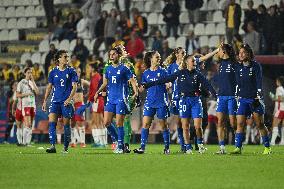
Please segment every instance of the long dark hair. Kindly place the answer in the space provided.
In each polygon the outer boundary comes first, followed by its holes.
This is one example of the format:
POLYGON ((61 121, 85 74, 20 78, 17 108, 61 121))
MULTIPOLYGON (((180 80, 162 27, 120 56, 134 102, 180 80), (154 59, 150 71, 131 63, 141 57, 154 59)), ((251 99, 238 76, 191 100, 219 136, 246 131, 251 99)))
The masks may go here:
POLYGON ((149 51, 145 53, 143 60, 144 63, 147 68, 147 69, 151 67, 151 59, 153 56, 157 51, 149 51))
POLYGON ((241 45, 240 49, 242 49, 243 48, 248 55, 248 61, 252 61, 254 58, 254 54, 252 49, 248 44, 245 44, 241 45))
POLYGON ((221 46, 221 50, 223 50, 225 54, 226 53, 228 55, 230 60, 235 63, 237 62, 236 57, 236 55, 233 47, 229 44, 224 44, 221 46))
POLYGON ((57 51, 57 52, 54 56, 54 61, 57 66, 59 63, 59 58, 61 58, 62 54, 64 54, 68 52, 65 50, 61 50, 57 51))
POLYGON ((166 58, 164 62, 163 63, 165 67, 166 65, 166 67, 173 63, 173 62, 177 60, 176 54, 180 51, 178 50, 182 50, 184 48, 180 47, 176 47, 178 48, 175 48, 171 54, 166 58))

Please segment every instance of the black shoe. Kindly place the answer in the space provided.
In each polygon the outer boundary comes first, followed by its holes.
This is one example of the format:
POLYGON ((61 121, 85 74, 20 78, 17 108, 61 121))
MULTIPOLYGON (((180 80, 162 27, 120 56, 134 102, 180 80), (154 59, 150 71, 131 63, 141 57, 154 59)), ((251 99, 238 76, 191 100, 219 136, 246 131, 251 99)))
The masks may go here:
POLYGON ((131 151, 129 148, 129 144, 125 143, 124 149, 124 153, 130 153, 131 151))
POLYGON ((139 154, 144 154, 144 149, 143 151, 140 147, 139 149, 134 149, 133 152, 139 154))
POLYGON ((49 153, 56 153, 56 148, 54 146, 50 146, 52 147, 46 149, 46 152, 49 153))
POLYGON ((163 153, 167 155, 171 154, 170 153, 170 150, 168 149, 164 149, 164 152, 163 153))

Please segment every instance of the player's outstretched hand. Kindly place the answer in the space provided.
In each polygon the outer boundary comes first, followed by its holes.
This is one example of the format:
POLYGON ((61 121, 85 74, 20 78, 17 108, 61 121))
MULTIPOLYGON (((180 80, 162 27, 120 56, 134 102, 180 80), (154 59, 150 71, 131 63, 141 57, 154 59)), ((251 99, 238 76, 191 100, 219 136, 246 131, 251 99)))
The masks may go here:
POLYGON ((42 111, 46 112, 46 102, 44 100, 42 107, 42 111))

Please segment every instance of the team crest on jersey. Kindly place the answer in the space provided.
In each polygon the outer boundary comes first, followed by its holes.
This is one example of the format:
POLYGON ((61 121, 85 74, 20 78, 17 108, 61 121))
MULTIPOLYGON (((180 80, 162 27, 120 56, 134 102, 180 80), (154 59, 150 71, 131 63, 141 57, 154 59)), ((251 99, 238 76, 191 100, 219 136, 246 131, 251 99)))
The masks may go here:
POLYGON ((118 69, 117 74, 120 74, 120 70, 119 71, 118 69))

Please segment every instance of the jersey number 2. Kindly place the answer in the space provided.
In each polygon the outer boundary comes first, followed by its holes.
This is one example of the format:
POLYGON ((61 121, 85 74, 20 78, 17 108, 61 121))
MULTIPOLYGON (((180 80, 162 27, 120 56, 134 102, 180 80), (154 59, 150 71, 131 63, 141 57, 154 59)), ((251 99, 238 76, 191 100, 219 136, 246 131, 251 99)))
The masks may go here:
POLYGON ((64 86, 64 80, 62 79, 60 79, 61 86, 64 86))

